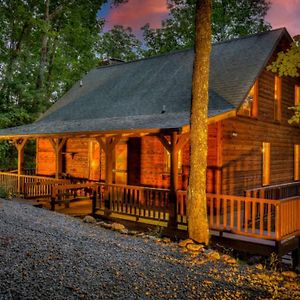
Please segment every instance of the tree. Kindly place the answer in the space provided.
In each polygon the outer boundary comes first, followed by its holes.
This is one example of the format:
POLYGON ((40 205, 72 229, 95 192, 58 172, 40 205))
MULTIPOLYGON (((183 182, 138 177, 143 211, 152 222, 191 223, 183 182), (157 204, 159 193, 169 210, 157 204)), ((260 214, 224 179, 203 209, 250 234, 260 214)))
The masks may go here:
MULTIPOLYGON (((264 19, 270 6, 270 0, 213 0, 212 24, 213 40, 215 42, 222 41, 228 39, 247 35, 268 30, 272 27, 264 19)), ((196 0, 168 0, 168 6, 170 11, 169 18, 163 21, 161 28, 153 29, 147 24, 142 28, 145 42, 148 49, 145 55, 150 56, 171 51, 177 49, 189 48, 193 46, 195 35, 195 6, 196 0)))
POLYGON ((136 38, 136 36, 132 33, 132 29, 129 27, 125 28, 120 25, 116 25, 109 31, 101 34, 98 44, 97 50, 97 54, 99 55, 102 60, 106 60, 110 58, 114 58, 126 61, 131 61, 140 58, 142 50, 141 48, 142 44, 140 40, 136 38))
POLYGON ((195 40, 195 54, 193 70, 192 96, 191 113, 191 118, 190 141, 191 147, 190 170, 189 188, 188 197, 188 230, 190 238, 198 242, 208 244, 209 240, 209 230, 207 216, 206 189, 207 146, 208 106, 209 73, 211 46, 211 22, 212 0, 197 0, 196 5, 196 20, 195 27, 196 31, 195 40))
MULTIPOLYGON (((107 0, 46 0, 42 1, 36 0, 0 0, 0 112, 0 128, 20 125, 32 122, 47 108, 54 102, 79 79, 89 70, 96 65, 97 61, 95 53, 95 47, 104 21, 97 19, 97 13, 100 7, 107 0)), ((2 162, 10 150, 10 146, 4 143, 0 143, 0 161, 2 162)), ((121 4, 124 0, 114 0, 112 4, 121 4)))
POLYGON ((267 67, 267 69, 273 71, 271 72, 279 73, 280 76, 300 77, 299 71, 300 69, 300 35, 296 36, 295 36, 290 48, 285 51, 283 51, 279 52, 277 58, 271 65, 267 67))
MULTIPOLYGON (((300 77, 300 35, 295 36, 290 48, 285 51, 282 51, 278 53, 276 60, 271 63, 266 69, 271 71, 280 75, 281 76, 300 77)), ((292 117, 289 121, 290 124, 300 124, 300 104, 294 107, 289 108, 294 111, 294 115, 292 117)))

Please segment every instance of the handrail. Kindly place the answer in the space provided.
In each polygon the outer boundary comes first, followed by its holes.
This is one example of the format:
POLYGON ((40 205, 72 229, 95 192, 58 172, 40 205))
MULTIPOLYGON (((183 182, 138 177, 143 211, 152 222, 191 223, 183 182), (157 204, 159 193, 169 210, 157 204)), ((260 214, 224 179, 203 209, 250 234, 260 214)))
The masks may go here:
MULTIPOLYGON (((294 198, 279 200, 257 198, 237 196, 212 194, 207 193, 207 202, 208 218, 210 229, 221 231, 226 231, 251 237, 276 240, 282 240, 292 235, 300 235, 300 220, 298 214, 300 210, 300 199, 294 198)), ((177 191, 178 207, 177 209, 179 222, 187 225, 186 216, 187 195, 186 191, 177 191)))

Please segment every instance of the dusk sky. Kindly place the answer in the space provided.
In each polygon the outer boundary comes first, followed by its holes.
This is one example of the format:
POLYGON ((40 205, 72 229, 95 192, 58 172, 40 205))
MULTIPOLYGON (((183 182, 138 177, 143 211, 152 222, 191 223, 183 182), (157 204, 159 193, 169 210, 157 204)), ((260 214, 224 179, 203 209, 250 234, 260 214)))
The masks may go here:
MULTIPOLYGON (((166 0, 129 0, 129 2, 111 10, 108 3, 104 7, 103 5, 100 15, 106 18, 106 24, 105 31, 117 24, 125 26, 130 26, 139 37, 141 37, 140 28, 147 23, 150 23, 151 27, 159 27, 161 23, 161 20, 167 17, 168 13, 166 5, 166 0)), ((273 28, 286 27, 291 35, 293 36, 300 33, 300 0, 271 0, 272 4, 266 19, 270 22, 273 28)))

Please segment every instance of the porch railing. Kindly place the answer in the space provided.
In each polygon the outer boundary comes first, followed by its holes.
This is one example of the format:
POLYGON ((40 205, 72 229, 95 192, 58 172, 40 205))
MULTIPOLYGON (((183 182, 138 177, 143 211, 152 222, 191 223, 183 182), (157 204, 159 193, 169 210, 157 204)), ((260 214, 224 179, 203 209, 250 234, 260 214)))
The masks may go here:
MULTIPOLYGON (((292 235, 299 235, 300 231, 300 220, 299 216, 300 206, 300 201, 294 198, 279 200, 274 200, 246 197, 225 195, 207 194, 207 204, 208 220, 210 228, 214 230, 233 233, 246 236, 265 239, 280 240, 287 238, 292 235)), ((177 195, 178 203, 178 220, 183 224, 187 224, 186 219, 186 201, 187 203, 186 191, 179 191, 177 195)))
POLYGON ((300 182, 293 182, 291 183, 286 183, 268 186, 251 189, 245 191, 245 196, 247 197, 260 198, 277 200, 289 198, 294 197, 300 196, 300 182))
MULTIPOLYGON (((20 175, 20 194, 25 198, 46 197, 50 198, 51 194, 51 189, 53 185, 64 184, 69 183, 69 180, 63 179, 58 179, 47 177, 42 176, 38 176, 20 175)), ((0 172, 0 185, 5 192, 13 195, 17 195, 18 191, 18 175, 14 173, 6 172, 0 172)))
POLYGON ((109 184, 99 184, 99 197, 100 209, 107 207, 113 212, 136 216, 139 217, 144 217, 168 221, 170 212, 169 203, 169 195, 170 191, 166 189, 158 189, 139 186, 133 186, 109 184))

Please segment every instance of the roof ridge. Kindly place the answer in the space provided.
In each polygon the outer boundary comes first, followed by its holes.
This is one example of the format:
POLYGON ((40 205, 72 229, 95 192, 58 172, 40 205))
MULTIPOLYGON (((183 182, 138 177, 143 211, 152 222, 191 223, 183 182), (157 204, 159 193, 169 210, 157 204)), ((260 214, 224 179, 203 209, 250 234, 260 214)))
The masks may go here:
MULTIPOLYGON (((148 60, 154 59, 162 57, 176 54, 184 52, 193 51, 193 48, 186 48, 184 49, 178 49, 172 50, 169 52, 163 53, 148 57, 145 57, 126 62, 121 62, 123 63, 109 65, 101 66, 96 67, 96 69, 101 69, 115 67, 122 66, 120 65, 135 63, 143 61, 148 60)), ((281 27, 279 28, 278 28, 262 32, 256 33, 249 35, 234 38, 218 42, 212 43, 212 46, 221 45, 219 44, 224 44, 240 40, 251 38, 255 36, 259 36, 271 33, 271 32, 280 31, 287 31, 285 27, 281 27)))

